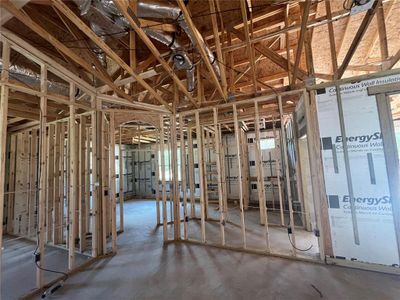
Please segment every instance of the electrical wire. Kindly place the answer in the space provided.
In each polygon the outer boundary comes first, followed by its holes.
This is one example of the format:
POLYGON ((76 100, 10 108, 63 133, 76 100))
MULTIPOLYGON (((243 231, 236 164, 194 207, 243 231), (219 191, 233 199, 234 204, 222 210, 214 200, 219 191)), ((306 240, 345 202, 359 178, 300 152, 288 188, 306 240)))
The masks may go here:
POLYGON ((41 267, 38 263, 39 262, 35 262, 36 267, 44 271, 52 273, 60 274, 64 276, 66 276, 64 277, 66 278, 61 281, 66 281, 68 278, 69 277, 68 273, 63 272, 61 271, 57 271, 41 267))
MULTIPOLYGON (((215 59, 216 61, 221 64, 237 73, 241 75, 246 75, 247 73, 248 72, 243 72, 236 69, 230 66, 225 63, 220 61, 216 58, 215 59)), ((262 85, 264 85, 271 89, 277 96, 279 95, 276 89, 270 85, 265 83, 262 83, 262 85)))
POLYGON ((355 6, 355 2, 352 0, 344 0, 343 5, 343 7, 344 9, 349 11, 355 6))
POLYGON ((313 247, 312 243, 307 249, 301 249, 296 247, 293 243, 290 236, 290 234, 288 231, 288 237, 289 241, 293 248, 299 251, 306 252, 312 249, 313 247))
MULTIPOLYGON (((222 10, 218 12, 210 13, 212 12, 202 14, 192 15, 191 18, 193 19, 206 17, 215 14, 222 14, 231 12, 236 11, 241 11, 241 8, 234 8, 232 9, 222 10)), ((256 6, 252 6, 253 12, 254 13, 260 12, 265 8, 271 7, 271 5, 281 5, 279 4, 270 3, 256 6), (258 8, 258 10, 253 10, 258 8)), ((124 30, 116 32, 111 33, 107 33, 96 35, 102 37, 113 36, 120 35, 124 33, 127 33, 134 30, 128 29, 129 30, 124 30)), ((60 42, 65 43, 69 43, 81 41, 88 41, 91 39, 88 37, 78 39, 72 39, 60 40, 60 42)), ((111 48, 114 50, 125 50, 148 51, 148 48, 145 47, 141 48, 137 48, 133 49, 120 47, 122 48, 111 48)), ((27 39, 38 47, 48 48, 53 49, 53 47, 38 43, 34 41, 27 39)), ((69 48, 82 49, 89 49, 93 50, 95 48, 87 47, 70 47, 66 46, 69 48)), ((143 28, 148 28, 158 26, 158 24, 153 24, 155 25, 151 25, 140 27, 143 28)), ((168 24, 179 24, 178 19, 168 24)))
MULTIPOLYGON (((48 269, 43 267, 38 264, 37 256, 39 253, 40 257, 43 254, 37 252, 39 248, 39 244, 40 238, 37 239, 37 244, 33 254, 34 255, 35 263, 36 267, 46 272, 58 274, 65 276, 65 278, 59 282, 63 282, 68 279, 69 275, 67 273, 59 271, 48 269)), ((38 169, 38 178, 39 178, 38 182, 40 182, 41 177, 43 176, 42 171, 42 164, 39 164, 38 169)), ((39 139, 39 149, 41 149, 42 143, 42 139, 39 139)), ((39 156, 38 158, 40 162, 42 158, 43 158, 39 150, 39 156)), ((41 108, 40 113, 40 119, 42 119, 42 114, 47 112, 43 112, 41 108)), ((46 292, 42 293, 42 298, 44 298, 46 294, 46 292)), ((40 231, 38 231, 37 234, 38 238, 40 235, 40 231)), ((36 187, 39 189, 42 187, 40 185, 36 187)))

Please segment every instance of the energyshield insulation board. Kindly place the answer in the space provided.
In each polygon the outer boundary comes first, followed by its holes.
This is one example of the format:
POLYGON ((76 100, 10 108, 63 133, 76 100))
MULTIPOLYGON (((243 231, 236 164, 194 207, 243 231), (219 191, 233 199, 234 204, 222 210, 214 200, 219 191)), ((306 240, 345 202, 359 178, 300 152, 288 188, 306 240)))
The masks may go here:
POLYGON ((329 87, 317 91, 317 106, 327 198, 329 203, 329 215, 334 256, 346 259, 388 265, 399 264, 399 253, 397 246, 392 211, 391 196, 390 196, 382 138, 375 96, 368 96, 367 87, 400 81, 400 76, 397 75, 378 79, 374 79, 341 86, 341 92, 350 166, 354 196, 355 215, 358 229, 353 227, 350 200, 348 189, 343 149, 343 139, 341 134, 336 93, 335 87, 329 87), (356 234, 360 238, 357 245, 356 234))

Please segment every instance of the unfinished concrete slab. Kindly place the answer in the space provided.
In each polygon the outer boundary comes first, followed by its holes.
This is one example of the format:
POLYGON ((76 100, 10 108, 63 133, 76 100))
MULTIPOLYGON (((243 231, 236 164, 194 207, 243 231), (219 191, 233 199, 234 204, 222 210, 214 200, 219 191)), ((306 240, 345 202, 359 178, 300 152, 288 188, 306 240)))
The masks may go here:
POLYGON ((397 299, 400 292, 400 280, 398 276, 338 267, 243 253, 183 243, 173 243, 163 246, 162 229, 154 225, 155 213, 155 201, 130 201, 125 203, 125 233, 120 236, 118 256, 100 261, 88 269, 73 276, 65 284, 52 298, 57 299, 186 299, 216 299, 221 298, 240 299, 397 299))

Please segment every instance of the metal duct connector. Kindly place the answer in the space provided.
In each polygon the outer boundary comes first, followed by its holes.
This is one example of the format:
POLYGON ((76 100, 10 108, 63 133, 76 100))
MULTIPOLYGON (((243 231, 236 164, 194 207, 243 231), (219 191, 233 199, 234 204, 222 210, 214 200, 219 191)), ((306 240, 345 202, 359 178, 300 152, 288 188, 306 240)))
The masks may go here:
POLYGON ((194 91, 195 83, 195 68, 193 64, 192 68, 188 69, 186 69, 187 83, 187 87, 189 92, 193 92, 194 91))
POLYGON ((176 69, 181 70, 186 70, 187 78, 187 88, 190 93, 194 90, 194 84, 195 80, 194 75, 194 66, 187 53, 182 45, 175 35, 161 31, 155 30, 148 28, 143 28, 143 31, 151 38, 169 47, 172 51, 172 58, 174 62, 176 69))
MULTIPOLYGON (((112 0, 73 0, 78 6, 83 16, 89 21, 93 30, 100 36, 104 36, 108 34, 118 37, 126 34, 130 29, 130 24, 122 15, 112 0)), ((178 21, 178 23, 190 39, 194 47, 202 47, 206 52, 209 60, 218 77, 220 77, 220 72, 219 65, 213 53, 202 38, 198 44, 187 24, 179 7, 173 2, 166 0, 162 2, 151 0, 139 0, 137 3, 137 17, 140 18, 174 22, 178 21)), ((142 28, 148 36, 168 46, 172 51, 173 60, 176 68, 182 70, 186 70, 187 76, 187 88, 191 93, 194 89, 194 73, 195 69, 193 64, 189 58, 187 52, 181 44, 171 34, 147 28, 142 28)), ((98 51, 98 57, 104 62, 102 53, 98 51)), ((202 36, 197 32, 200 37, 202 36)))
MULTIPOLYGON (((186 21, 179 7, 175 4, 168 1, 161 2, 152 0, 148 0, 144 1, 140 0, 137 3, 137 16, 140 18, 145 18, 166 20, 167 19, 171 21, 177 21, 181 28, 182 28, 189 38, 194 47, 200 47, 204 48, 207 54, 209 60, 212 65, 214 70, 219 78, 220 76, 220 72, 219 65, 214 54, 213 53, 205 42, 203 38, 200 41, 200 45, 198 45, 194 37, 192 32, 188 26, 186 21)), ((203 37, 199 34, 201 33, 197 32, 199 37, 203 37)), ((196 27, 193 29, 197 31, 196 27)))
MULTIPOLYGON (((181 28, 183 29, 190 39, 192 43, 195 48, 201 47, 202 48, 206 51, 207 55, 208 58, 212 66, 218 77, 220 77, 220 71, 218 63, 215 57, 215 56, 202 38, 200 40, 200 45, 198 45, 192 31, 185 20, 183 15, 182 15, 178 17, 178 22, 181 28)), ((201 35, 196 28, 193 29, 197 31, 197 36, 201 37, 201 35)))

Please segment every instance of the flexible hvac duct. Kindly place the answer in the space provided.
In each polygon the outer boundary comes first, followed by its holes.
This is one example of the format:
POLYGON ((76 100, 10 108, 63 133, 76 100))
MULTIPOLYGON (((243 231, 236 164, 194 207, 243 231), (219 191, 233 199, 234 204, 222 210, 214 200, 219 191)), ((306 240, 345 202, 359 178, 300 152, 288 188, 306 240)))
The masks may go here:
MULTIPOLYGON (((209 60, 212 65, 214 70, 219 78, 220 76, 220 71, 218 63, 214 55, 208 46, 205 42, 203 38, 200 39, 200 46, 197 42, 194 34, 189 27, 180 9, 176 4, 169 1, 165 1, 161 2, 152 0, 139 0, 137 3, 137 16, 140 18, 145 18, 162 20, 177 21, 181 28, 182 28, 189 38, 194 47, 200 47, 204 48, 207 54, 209 60)), ((202 37, 195 27, 194 29, 199 37, 202 37)))
MULTIPOLYGON (((210 49, 202 38, 200 40, 200 45, 198 45, 196 40, 194 36, 196 33, 192 32, 184 18, 182 14, 178 19, 178 22, 181 28, 183 29, 190 39, 192 43, 195 48, 202 47, 206 51, 207 55, 208 58, 212 66, 218 77, 220 77, 220 71, 218 63, 214 55, 210 49)), ((197 27, 193 29, 197 31, 198 36, 201 37, 200 33, 198 32, 197 27)))
POLYGON ((162 1, 164 2, 150 0, 146 1, 141 0, 137 2, 137 11, 138 17, 146 19, 154 19, 168 21, 176 21, 180 15, 181 11, 179 7, 174 3, 169 2, 171 1, 162 1))
MULTIPOLYGON (((19 82, 21 82, 32 88, 40 89, 40 77, 37 73, 30 69, 14 64, 10 66, 8 71, 10 79, 13 79, 19 82)), ((47 87, 48 91, 57 94, 68 96, 69 94, 69 86, 66 84, 47 79, 47 87)), ((2 70, 3 66, 2 62, 0 60, 0 70, 2 70)))
POLYGON ((194 84, 195 80, 194 73, 194 66, 189 58, 187 53, 184 48, 174 34, 172 34, 148 28, 143 28, 143 30, 148 36, 157 41, 167 46, 171 49, 172 53, 172 57, 175 67, 179 70, 186 70, 187 76, 187 88, 190 93, 194 90, 194 84))
MULTIPOLYGON (((129 22, 122 15, 117 8, 112 0, 74 0, 81 12, 81 15, 88 19, 91 24, 92 29, 99 35, 103 37, 109 33, 117 37, 125 34, 130 28, 129 22), (103 15, 103 19, 99 18, 99 13, 103 15)), ((218 77, 220 76, 219 66, 214 55, 202 38, 199 44, 197 43, 181 12, 180 8, 176 4, 166 0, 162 2, 151 0, 141 0, 137 2, 137 17, 145 19, 155 19, 164 22, 177 22, 187 35, 191 41, 194 47, 201 47, 205 49, 209 60, 218 77)), ((181 44, 176 40, 174 36, 168 33, 147 28, 142 28, 148 36, 168 46, 172 51, 174 64, 177 69, 186 70, 187 76, 187 87, 189 91, 194 91, 194 66, 189 57, 187 52, 181 44)), ((101 50, 98 55, 101 59, 101 50)))

